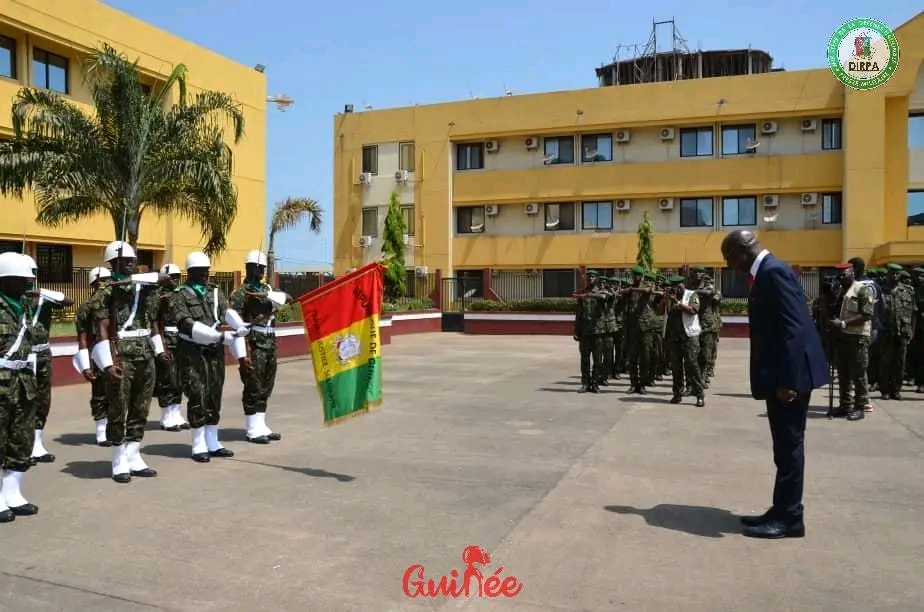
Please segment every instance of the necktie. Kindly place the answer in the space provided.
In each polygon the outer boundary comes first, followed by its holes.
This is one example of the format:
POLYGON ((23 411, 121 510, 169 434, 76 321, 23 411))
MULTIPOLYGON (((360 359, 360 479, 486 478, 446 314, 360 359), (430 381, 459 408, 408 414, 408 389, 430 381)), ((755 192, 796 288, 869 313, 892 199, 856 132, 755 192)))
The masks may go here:
POLYGON ((749 274, 747 280, 747 286, 749 291, 752 289, 755 281, 755 277, 753 275, 749 274))

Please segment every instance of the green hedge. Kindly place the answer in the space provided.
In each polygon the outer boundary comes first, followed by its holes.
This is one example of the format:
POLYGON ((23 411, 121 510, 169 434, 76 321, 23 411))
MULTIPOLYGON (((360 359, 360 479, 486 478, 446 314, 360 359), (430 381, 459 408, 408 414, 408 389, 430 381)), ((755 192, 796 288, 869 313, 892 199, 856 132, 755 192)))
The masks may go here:
MULTIPOLYGON (((489 301, 478 301, 465 305, 468 310, 474 312, 544 312, 567 313, 575 311, 576 301, 571 298, 543 298, 539 299, 505 302, 489 301)), ((746 313, 747 309, 746 300, 745 301, 721 302, 721 313, 727 315, 740 315, 746 313)))
MULTIPOLYGON (((387 313, 396 312, 419 311, 435 309, 435 303, 429 299, 402 298, 392 304, 387 302, 383 304, 383 311, 387 313)), ((281 323, 294 322, 303 322, 301 309, 299 303, 293 303, 277 310, 276 315, 276 320, 281 323)))

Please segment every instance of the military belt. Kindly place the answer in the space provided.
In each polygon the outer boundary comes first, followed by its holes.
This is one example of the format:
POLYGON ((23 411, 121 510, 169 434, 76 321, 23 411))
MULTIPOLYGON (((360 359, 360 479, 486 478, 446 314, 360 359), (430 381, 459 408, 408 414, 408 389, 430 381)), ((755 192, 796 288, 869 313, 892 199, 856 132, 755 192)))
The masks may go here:
POLYGON ((52 350, 51 349, 51 343, 41 344, 33 345, 31 351, 33 353, 40 353, 52 350))
POLYGON ((255 331, 267 335, 275 335, 276 330, 275 327, 266 327, 262 326, 252 325, 250 328, 251 331, 255 331))
POLYGON ((27 360, 13 360, 2 358, 0 358, 0 369, 13 370, 27 370, 32 371, 32 362, 27 360))
POLYGON ((135 330, 126 330, 118 332, 118 339, 139 338, 150 337, 151 333, 150 329, 137 329, 135 330))
POLYGON ((173 333, 175 334, 179 332, 178 327, 174 326, 166 326, 163 330, 167 333, 173 333))

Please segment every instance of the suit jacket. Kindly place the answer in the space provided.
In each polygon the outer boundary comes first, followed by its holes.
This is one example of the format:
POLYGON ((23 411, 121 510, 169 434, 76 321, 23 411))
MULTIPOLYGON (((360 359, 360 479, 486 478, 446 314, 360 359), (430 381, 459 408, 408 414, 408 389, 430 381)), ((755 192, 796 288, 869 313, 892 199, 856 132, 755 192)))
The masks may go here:
POLYGON ((771 397, 780 386, 803 394, 828 384, 830 379, 827 361, 819 334, 811 318, 802 286, 795 273, 788 265, 768 254, 761 264, 748 297, 748 311, 750 334, 750 379, 752 396, 756 399, 766 399, 771 397))

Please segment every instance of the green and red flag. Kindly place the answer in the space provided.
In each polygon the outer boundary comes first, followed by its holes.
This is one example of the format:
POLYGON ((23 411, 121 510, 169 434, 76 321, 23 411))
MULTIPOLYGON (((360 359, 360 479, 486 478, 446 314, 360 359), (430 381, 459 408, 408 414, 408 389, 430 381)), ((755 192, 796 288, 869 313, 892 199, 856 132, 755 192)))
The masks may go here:
POLYGON ((299 298, 313 365, 323 406, 325 425, 332 425, 352 417, 364 414, 381 403, 381 340, 379 325, 383 294, 383 267, 376 262, 364 266, 299 298))

